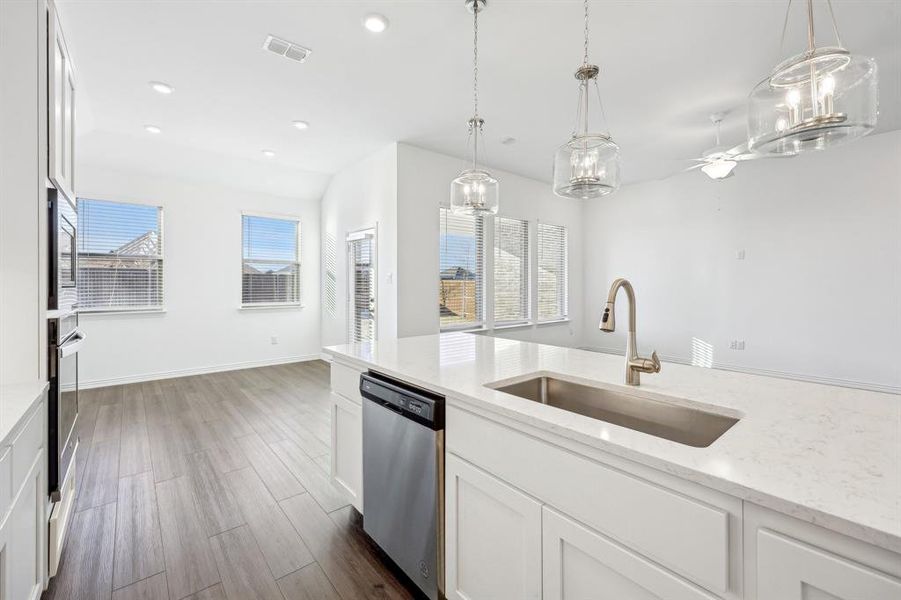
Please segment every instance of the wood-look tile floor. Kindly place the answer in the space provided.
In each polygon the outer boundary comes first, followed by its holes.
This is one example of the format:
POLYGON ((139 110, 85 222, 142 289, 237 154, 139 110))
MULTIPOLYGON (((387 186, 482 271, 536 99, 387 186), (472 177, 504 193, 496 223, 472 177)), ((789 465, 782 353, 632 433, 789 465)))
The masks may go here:
POLYGON ((361 518, 342 491, 331 483, 328 474, 330 434, 328 364, 316 361, 85 390, 80 395, 78 478, 78 496, 59 570, 43 600, 254 600, 347 600, 415 597, 362 532, 361 518))

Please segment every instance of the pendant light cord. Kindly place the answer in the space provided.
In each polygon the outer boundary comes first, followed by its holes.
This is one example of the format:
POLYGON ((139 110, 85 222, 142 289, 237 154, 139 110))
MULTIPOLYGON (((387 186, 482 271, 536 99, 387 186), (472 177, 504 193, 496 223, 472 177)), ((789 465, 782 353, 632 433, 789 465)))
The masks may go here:
MULTIPOLYGON (((812 54, 816 47, 814 33, 813 6, 813 0, 807 0, 808 24, 808 53, 812 54)), ((826 0, 836 44, 840 48, 844 48, 837 26, 837 22, 834 13, 832 2, 831 0, 826 0)), ((780 43, 780 56, 783 54, 785 41, 792 2, 792 0, 788 0, 788 3, 784 20, 780 43)))
POLYGON ((478 166, 478 146, 481 130, 480 121, 478 113, 478 26, 479 0, 475 0, 473 4, 474 27, 473 28, 473 89, 474 115, 470 123, 471 136, 473 141, 473 170, 477 170, 478 166))
POLYGON ((473 89, 474 111, 474 118, 478 119, 478 21, 479 5, 478 0, 475 0, 473 7, 474 22, 473 49, 473 89))
POLYGON ((589 5, 588 0, 584 0, 584 43, 583 66, 588 66, 589 46, 589 5))

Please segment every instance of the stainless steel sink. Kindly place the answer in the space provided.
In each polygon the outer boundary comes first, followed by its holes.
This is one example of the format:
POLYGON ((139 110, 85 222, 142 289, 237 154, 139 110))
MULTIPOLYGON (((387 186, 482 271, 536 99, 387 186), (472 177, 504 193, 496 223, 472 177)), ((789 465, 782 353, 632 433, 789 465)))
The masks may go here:
POLYGON ((616 391, 583 385, 547 376, 538 376, 519 382, 497 386, 489 384, 494 389, 523 398, 596 419, 694 447, 708 447, 737 422, 738 418, 707 411, 697 408, 616 391))

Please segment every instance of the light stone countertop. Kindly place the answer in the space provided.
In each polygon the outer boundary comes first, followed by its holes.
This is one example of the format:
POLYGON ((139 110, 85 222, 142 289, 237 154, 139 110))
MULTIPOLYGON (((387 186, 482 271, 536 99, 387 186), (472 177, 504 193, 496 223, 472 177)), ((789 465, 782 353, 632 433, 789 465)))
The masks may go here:
POLYGON ((9 444, 12 440, 8 439, 13 432, 17 430, 24 416, 30 414, 33 408, 43 396, 48 386, 48 382, 36 382, 30 383, 0 386, 0 448, 9 444))
POLYGON ((889 394, 668 363, 664 363, 660 374, 642 374, 640 389, 623 385, 624 357, 573 349, 463 333, 452 333, 328 347, 323 350, 340 362, 376 370, 445 395, 449 404, 458 404, 472 411, 494 413, 647 465, 734 496, 890 550, 901 553, 901 395, 889 394), (704 403, 714 411, 743 418, 708 448, 694 448, 486 388, 484 384, 540 372, 561 374, 573 381, 648 395, 663 394, 680 403, 704 403))

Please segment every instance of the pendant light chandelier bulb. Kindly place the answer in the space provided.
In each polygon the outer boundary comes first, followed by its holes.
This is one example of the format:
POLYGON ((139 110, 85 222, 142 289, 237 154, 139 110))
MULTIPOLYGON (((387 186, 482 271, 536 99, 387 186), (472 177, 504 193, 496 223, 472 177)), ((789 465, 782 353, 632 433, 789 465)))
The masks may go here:
POLYGON ((584 0, 584 48, 583 63, 574 75, 579 82, 579 100, 574 129, 570 140, 557 149, 554 160, 554 193, 563 197, 583 199, 597 198, 614 192, 620 186, 620 171, 619 148, 603 127, 594 133, 589 116, 594 94, 600 112, 600 120, 605 121, 603 106, 598 85, 599 67, 588 62, 589 29, 588 0, 584 0))
POLYGON ((499 199, 499 187, 497 179, 479 165, 480 153, 484 154, 483 143, 483 131, 484 121, 478 114, 478 16, 486 8, 487 0, 464 0, 466 8, 473 14, 473 91, 474 113, 468 122, 467 167, 451 182, 450 197, 450 208, 454 214, 474 215, 497 214, 499 199))
MULTIPOLYGON (((842 46, 830 0, 826 0, 836 42, 835 46, 817 46, 815 37, 813 0, 807 0, 807 50, 780 63, 769 76, 757 85, 749 96, 748 147, 754 153, 785 156, 811 150, 819 150, 864 136, 875 128, 878 114, 878 71, 875 59, 852 54, 842 46)), ((792 2, 789 0, 783 32, 784 39, 792 2)))

